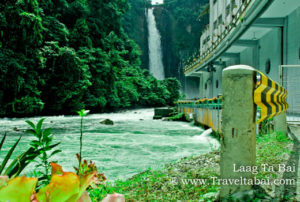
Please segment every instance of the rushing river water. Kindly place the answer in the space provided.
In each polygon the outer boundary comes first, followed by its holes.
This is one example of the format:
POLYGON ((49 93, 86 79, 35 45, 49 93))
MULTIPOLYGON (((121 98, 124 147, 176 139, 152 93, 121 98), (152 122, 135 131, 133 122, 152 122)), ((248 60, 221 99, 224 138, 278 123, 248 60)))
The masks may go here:
MULTIPOLYGON (((119 178, 124 179, 149 168, 156 169, 167 163, 172 162, 183 157, 205 153, 209 152, 212 148, 218 146, 217 141, 207 135, 201 135, 202 129, 189 123, 177 122, 169 122, 158 120, 152 120, 154 109, 139 109, 119 113, 99 114, 88 115, 84 120, 83 157, 89 160, 93 160, 101 171, 111 180, 119 178), (114 121, 114 125, 105 125, 98 123, 102 120, 108 118, 114 121)), ((51 159, 56 161, 67 171, 73 171, 73 165, 77 166, 77 161, 75 155, 79 150, 79 134, 80 118, 77 116, 49 116, 44 122, 44 128, 52 127, 52 131, 55 135, 54 142, 61 142, 58 148, 63 151, 51 159)), ((8 119, 0 119, 1 140, 5 131, 7 131, 7 138, 0 154, 0 163, 11 146, 18 139, 19 135, 24 134, 14 154, 14 157, 21 152, 25 151, 33 137, 22 132, 28 128, 24 118, 8 119)), ((32 163, 24 172, 29 174, 34 167, 32 163)), ((31 121, 37 122, 41 117, 30 118, 31 121)))

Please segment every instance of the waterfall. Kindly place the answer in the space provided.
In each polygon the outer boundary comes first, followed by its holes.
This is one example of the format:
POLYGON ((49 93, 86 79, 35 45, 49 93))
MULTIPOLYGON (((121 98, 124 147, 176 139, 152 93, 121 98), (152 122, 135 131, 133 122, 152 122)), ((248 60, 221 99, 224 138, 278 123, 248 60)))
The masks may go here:
POLYGON ((156 23, 155 18, 153 12, 153 8, 149 8, 148 11, 148 17, 147 15, 148 23, 148 28, 149 32, 148 37, 149 57, 149 69, 151 74, 156 78, 162 81, 165 77, 163 64, 162 59, 161 39, 160 33, 159 32, 156 26, 156 23))

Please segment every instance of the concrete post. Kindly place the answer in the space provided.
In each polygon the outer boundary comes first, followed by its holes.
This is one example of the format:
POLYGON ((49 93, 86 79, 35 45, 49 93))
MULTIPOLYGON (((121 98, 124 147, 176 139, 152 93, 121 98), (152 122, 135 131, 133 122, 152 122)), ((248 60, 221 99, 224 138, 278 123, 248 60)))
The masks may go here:
MULTIPOLYGON (((232 179, 253 179, 253 173, 244 171, 236 172, 239 168, 248 166, 255 167, 256 151, 256 108, 254 102, 254 91, 255 77, 256 73, 252 67, 244 65, 236 65, 224 69, 222 75, 223 102, 222 123, 221 158, 220 164, 221 180, 232 179)), ((249 190, 253 187, 249 185, 245 185, 240 181, 236 181, 235 185, 227 185, 221 182, 220 198, 222 199, 228 195, 241 191, 249 190)))
POLYGON ((282 133, 286 135, 287 135, 287 127, 286 112, 282 112, 282 113, 274 117, 274 131, 277 132, 282 133))

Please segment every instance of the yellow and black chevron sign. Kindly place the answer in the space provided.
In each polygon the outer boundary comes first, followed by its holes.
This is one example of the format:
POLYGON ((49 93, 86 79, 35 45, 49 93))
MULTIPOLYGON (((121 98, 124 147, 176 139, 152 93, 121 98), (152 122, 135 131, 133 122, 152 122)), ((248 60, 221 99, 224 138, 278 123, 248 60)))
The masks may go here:
POLYGON ((258 122, 260 122, 266 119, 276 116, 282 112, 286 111, 289 106, 286 101, 287 96, 288 94, 287 90, 260 72, 257 72, 261 75, 261 80, 258 85, 254 92, 254 101, 261 109, 261 116, 258 122))

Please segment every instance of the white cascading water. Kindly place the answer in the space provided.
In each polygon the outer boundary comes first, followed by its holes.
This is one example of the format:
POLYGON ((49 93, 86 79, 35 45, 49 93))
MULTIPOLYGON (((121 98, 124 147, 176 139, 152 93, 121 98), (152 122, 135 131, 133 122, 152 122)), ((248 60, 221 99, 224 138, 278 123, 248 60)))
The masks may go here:
POLYGON ((156 78, 162 81, 165 77, 163 64, 162 59, 161 39, 160 33, 159 32, 156 26, 156 23, 155 18, 153 12, 153 8, 149 8, 148 11, 148 17, 147 15, 148 23, 148 28, 149 32, 148 37, 149 57, 149 69, 151 74, 156 78))

